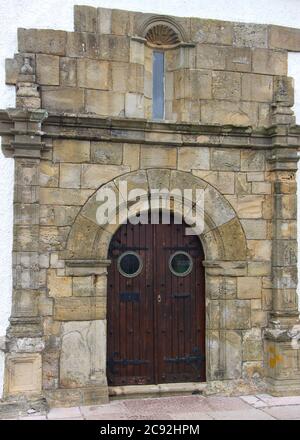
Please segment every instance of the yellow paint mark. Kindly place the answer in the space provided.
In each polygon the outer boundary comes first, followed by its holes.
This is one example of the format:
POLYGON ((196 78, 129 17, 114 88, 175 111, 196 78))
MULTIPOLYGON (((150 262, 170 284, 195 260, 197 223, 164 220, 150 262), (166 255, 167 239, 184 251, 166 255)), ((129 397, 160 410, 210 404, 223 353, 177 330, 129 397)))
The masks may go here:
POLYGON ((269 350, 270 356, 269 360, 269 364, 270 368, 275 368, 278 363, 282 362, 283 359, 282 356, 277 353, 275 348, 274 347, 270 347, 269 350))

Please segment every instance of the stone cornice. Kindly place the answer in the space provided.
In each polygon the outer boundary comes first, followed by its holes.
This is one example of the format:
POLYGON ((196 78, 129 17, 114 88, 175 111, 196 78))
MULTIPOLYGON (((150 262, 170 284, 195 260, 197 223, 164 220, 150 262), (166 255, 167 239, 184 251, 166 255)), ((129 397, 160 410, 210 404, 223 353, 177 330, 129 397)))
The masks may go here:
POLYGON ((15 149, 14 141, 17 136, 39 136, 43 139, 52 138, 84 139, 98 141, 137 143, 153 145, 179 146, 219 146, 225 148, 243 148, 262 149, 285 148, 300 149, 300 126, 285 126, 281 125, 275 126, 256 128, 249 126, 217 125, 183 123, 151 121, 144 119, 113 118, 84 114, 64 114, 48 113, 44 110, 26 111, 16 109, 0 110, 0 135, 3 136, 2 147, 5 155, 11 156, 11 151, 15 149), (27 126, 21 122, 30 122, 27 126))

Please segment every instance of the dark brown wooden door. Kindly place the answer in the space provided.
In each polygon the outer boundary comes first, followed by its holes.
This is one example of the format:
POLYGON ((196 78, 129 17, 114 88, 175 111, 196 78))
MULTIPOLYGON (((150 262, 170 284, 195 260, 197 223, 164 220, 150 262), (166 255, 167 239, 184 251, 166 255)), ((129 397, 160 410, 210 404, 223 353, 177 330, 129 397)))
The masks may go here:
POLYGON ((171 225, 123 225, 115 235, 110 245, 109 258, 113 261, 108 272, 108 326, 107 371, 109 385, 157 384, 161 383, 205 381, 205 289, 203 261, 204 256, 201 244, 197 237, 185 235, 185 225, 175 225, 172 220, 171 225))

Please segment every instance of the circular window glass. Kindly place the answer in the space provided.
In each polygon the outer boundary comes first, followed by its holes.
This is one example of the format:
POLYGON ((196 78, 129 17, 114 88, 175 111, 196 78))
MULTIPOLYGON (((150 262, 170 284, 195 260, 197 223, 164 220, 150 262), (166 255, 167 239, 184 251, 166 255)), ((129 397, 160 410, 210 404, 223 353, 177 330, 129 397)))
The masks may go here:
POLYGON ((142 270, 142 266, 143 268, 141 257, 137 254, 133 252, 126 252, 119 257, 118 262, 118 267, 119 271, 123 276, 128 277, 134 277, 138 275, 142 270))
POLYGON ((193 267, 193 263, 192 259, 189 254, 188 254, 184 252, 177 252, 171 256, 169 262, 169 267, 172 273, 177 276, 182 276, 180 277, 186 276, 192 271, 193 267))

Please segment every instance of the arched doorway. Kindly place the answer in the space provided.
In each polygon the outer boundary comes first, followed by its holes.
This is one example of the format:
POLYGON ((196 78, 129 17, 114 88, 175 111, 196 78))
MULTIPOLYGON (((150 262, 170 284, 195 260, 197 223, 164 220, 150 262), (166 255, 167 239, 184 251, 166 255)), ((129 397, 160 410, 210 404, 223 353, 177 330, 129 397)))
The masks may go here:
POLYGON ((112 238, 109 250, 109 257, 112 262, 108 272, 108 300, 107 309, 108 329, 107 352, 107 376, 109 385, 153 384, 183 382, 202 382, 206 381, 205 372, 205 280, 203 263, 204 253, 199 237, 185 235, 186 224, 176 225, 172 217, 169 225, 157 224, 140 225, 123 224, 112 238))

